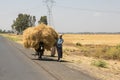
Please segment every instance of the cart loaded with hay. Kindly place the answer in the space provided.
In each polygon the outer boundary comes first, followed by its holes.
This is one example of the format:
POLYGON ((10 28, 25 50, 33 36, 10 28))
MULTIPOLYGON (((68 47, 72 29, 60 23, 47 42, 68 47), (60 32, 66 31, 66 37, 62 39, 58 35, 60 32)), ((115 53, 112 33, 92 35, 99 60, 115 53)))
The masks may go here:
POLYGON ((37 54, 39 59, 41 59, 42 54, 43 56, 44 50, 51 50, 52 47, 54 47, 56 42, 58 38, 58 34, 54 29, 49 26, 42 23, 40 24, 39 25, 34 27, 30 27, 25 30, 24 29, 23 36, 23 43, 25 48, 34 48, 34 50, 35 50, 37 54))

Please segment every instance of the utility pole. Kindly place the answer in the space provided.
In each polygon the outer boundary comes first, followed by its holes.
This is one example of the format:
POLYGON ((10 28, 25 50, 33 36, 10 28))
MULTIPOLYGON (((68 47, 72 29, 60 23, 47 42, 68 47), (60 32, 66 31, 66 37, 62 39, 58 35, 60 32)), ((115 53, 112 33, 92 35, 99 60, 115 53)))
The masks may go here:
MULTIPOLYGON (((53 20, 52 9, 55 2, 54 0, 44 0, 44 2, 46 5, 48 12, 48 25, 53 26, 55 29, 54 23, 53 25, 53 20)), ((51 52, 51 56, 55 56, 56 51, 56 47, 54 46, 53 45, 51 52)))
POLYGON ((55 26, 53 24, 53 20, 52 9, 55 2, 54 0, 43 0, 46 5, 48 12, 48 24, 51 26, 55 26))

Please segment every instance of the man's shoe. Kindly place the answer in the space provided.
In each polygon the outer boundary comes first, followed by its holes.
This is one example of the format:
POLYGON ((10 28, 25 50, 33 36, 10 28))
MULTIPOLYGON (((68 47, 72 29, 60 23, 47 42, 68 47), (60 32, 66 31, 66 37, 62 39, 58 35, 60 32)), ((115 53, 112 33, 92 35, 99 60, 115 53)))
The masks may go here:
POLYGON ((58 62, 61 62, 60 58, 59 60, 58 58, 58 62))

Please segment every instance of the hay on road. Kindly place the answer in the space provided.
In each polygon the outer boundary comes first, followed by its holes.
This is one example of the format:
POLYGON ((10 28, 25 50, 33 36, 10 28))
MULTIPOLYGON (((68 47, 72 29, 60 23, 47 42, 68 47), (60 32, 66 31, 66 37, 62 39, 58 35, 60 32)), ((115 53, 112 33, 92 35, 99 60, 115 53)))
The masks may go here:
POLYGON ((52 28, 51 27, 44 24, 41 24, 35 27, 30 27, 25 30, 24 29, 23 35, 23 39, 24 47, 28 48, 32 48, 37 49, 39 46, 39 44, 38 44, 40 41, 45 43, 44 44, 46 50, 50 50, 56 42, 58 37, 58 35, 56 31, 52 28))

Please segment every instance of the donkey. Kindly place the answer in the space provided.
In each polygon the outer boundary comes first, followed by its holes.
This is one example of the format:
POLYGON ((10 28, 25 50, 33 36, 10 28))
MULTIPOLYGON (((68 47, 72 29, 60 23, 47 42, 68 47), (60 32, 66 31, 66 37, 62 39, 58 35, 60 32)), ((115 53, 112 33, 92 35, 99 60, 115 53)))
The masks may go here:
POLYGON ((38 55, 38 59, 42 59, 42 57, 44 53, 44 43, 43 42, 39 42, 39 48, 34 50, 36 51, 36 55, 38 55))

